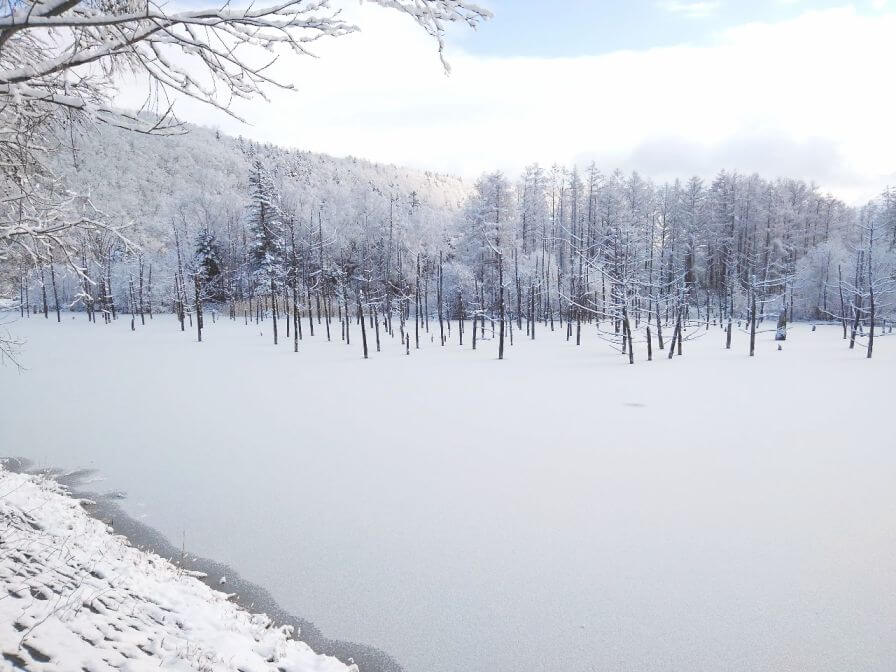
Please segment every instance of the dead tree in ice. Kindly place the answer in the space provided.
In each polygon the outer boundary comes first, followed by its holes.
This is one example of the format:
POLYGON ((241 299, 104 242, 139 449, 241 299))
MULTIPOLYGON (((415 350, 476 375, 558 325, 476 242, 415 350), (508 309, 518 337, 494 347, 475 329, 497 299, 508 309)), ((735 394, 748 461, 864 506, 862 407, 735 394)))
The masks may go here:
POLYGON ((363 291, 359 288, 357 292, 357 308, 359 321, 361 329, 363 353, 364 360, 368 358, 368 350, 366 328, 363 310, 363 291))
POLYGON ((446 342, 443 320, 444 301, 443 286, 443 254, 440 250, 439 255, 438 280, 437 298, 438 304, 438 313, 440 336, 440 343, 443 347, 446 342))
POLYGON ((783 309, 778 318, 775 335, 775 341, 785 341, 787 336, 787 311, 783 309))
POLYGON ((200 274, 198 270, 193 272, 194 288, 194 295, 197 333, 197 341, 202 343, 203 315, 202 308, 201 291, 200 274))
POLYGON ((420 345, 421 301, 421 291, 420 287, 421 273, 421 266, 420 255, 418 252, 416 263, 415 299, 415 349, 419 349, 420 345))

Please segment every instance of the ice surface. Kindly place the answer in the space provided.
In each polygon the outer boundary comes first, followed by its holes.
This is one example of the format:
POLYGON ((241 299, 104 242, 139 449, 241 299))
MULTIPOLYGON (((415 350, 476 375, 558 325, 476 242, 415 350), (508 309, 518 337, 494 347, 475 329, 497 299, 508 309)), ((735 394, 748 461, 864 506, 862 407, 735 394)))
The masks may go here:
POLYGON ((726 352, 720 329, 685 345, 684 357, 647 363, 642 343, 633 367, 587 331, 581 348, 540 327, 535 343, 517 334, 504 362, 497 361, 494 341, 457 347, 455 331, 446 349, 427 339, 407 357, 396 340, 363 362, 356 325, 350 346, 326 342, 322 328, 294 354, 289 343, 272 346, 269 325, 207 324, 201 346, 166 316, 131 334, 127 320, 90 326, 81 314, 59 326, 36 317, 10 326, 27 338, 24 373, 0 370, 1 452, 59 468, 96 468, 105 478, 102 488, 127 492, 122 506, 191 551, 221 561, 270 590, 285 608, 316 623, 325 635, 372 644, 394 655, 411 672, 578 671, 611 670, 714 672, 889 670, 896 659, 896 533, 896 454, 891 417, 896 338, 879 338, 873 361, 846 347, 836 326, 791 325, 785 349, 775 350, 773 322, 760 337, 755 358, 747 358, 748 336, 735 331, 733 349, 726 352))

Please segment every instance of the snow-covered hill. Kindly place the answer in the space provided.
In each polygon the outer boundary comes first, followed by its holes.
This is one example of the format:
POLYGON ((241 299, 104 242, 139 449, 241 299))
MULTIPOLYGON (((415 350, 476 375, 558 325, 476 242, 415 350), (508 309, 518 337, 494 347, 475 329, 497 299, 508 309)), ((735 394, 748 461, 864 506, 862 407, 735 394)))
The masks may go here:
POLYGON ((80 194, 90 194, 95 207, 119 224, 134 223, 128 236, 151 250, 165 247, 170 238, 172 221, 189 231, 208 224, 213 230, 235 225, 243 219, 249 196, 249 176, 252 159, 259 157, 277 181, 280 193, 297 216, 317 214, 322 209, 325 229, 358 224, 373 225, 388 213, 390 202, 421 208, 423 219, 442 221, 459 208, 470 187, 457 177, 374 163, 353 157, 341 158, 271 146, 222 135, 212 129, 186 125, 184 135, 157 136, 134 133, 101 124, 71 135, 75 150, 54 153, 52 166, 68 188, 80 194))

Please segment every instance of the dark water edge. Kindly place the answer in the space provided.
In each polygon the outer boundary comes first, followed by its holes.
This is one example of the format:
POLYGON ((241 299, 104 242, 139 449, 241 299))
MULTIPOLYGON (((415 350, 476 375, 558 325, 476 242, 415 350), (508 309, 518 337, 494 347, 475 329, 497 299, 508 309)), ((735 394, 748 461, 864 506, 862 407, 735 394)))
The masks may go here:
POLYGON ((115 533, 124 536, 134 547, 156 554, 185 569, 206 573, 207 577, 198 579, 214 590, 231 595, 230 601, 252 613, 266 613, 276 625, 293 625, 295 638, 305 642, 317 653, 333 656, 345 663, 356 663, 362 672, 405 672, 401 665, 390 655, 372 646, 328 638, 311 622, 285 611, 264 588, 244 579, 230 567, 210 559, 199 557, 185 549, 177 548, 158 531, 130 517, 119 504, 120 498, 113 493, 98 493, 83 489, 86 479, 98 471, 89 469, 68 472, 52 468, 35 469, 31 460, 19 457, 8 457, 0 459, 5 468, 12 472, 48 476, 66 488, 74 498, 90 500, 96 504, 83 505, 84 510, 91 516, 112 527, 115 533), (219 579, 226 576, 226 584, 220 585, 219 579))

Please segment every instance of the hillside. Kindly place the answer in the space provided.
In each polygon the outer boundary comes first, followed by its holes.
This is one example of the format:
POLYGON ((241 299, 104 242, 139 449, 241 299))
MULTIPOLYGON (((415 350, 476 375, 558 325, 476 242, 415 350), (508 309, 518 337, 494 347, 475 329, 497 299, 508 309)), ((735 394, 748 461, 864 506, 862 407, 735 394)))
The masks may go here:
POLYGON ((80 194, 90 194, 94 206, 118 224, 134 223, 128 236, 150 250, 165 250, 172 239, 172 220, 190 231, 207 224, 214 230, 241 222, 249 201, 249 177, 252 160, 258 157, 276 180, 282 196, 298 209, 325 206, 325 216, 334 227, 347 226, 367 218, 367 222, 388 212, 390 195, 399 203, 420 205, 419 219, 443 223, 446 214, 457 210, 470 190, 460 178, 377 163, 351 157, 341 158, 266 145, 224 135, 208 128, 185 124, 182 136, 156 136, 134 133, 104 124, 81 130, 74 135, 74 150, 54 154, 52 166, 67 187, 80 194))

